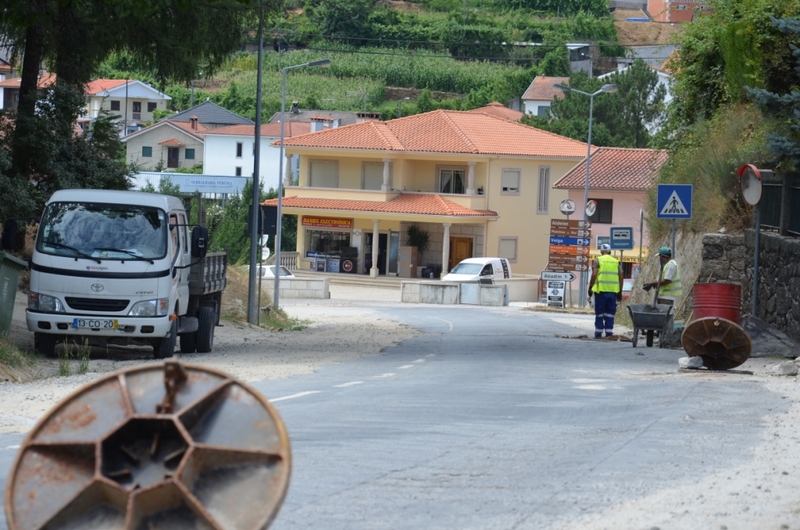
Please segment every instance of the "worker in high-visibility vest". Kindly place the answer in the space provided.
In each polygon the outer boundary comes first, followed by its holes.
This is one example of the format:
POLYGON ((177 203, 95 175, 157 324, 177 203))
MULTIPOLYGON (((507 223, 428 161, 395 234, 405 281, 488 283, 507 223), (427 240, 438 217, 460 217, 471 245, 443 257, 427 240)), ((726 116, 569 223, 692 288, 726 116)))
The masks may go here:
POLYGON ((611 255, 611 248, 609 244, 602 244, 600 248, 601 255, 592 263, 592 273, 589 284, 589 298, 594 294, 595 324, 594 338, 602 338, 604 333, 607 338, 613 334, 614 320, 618 302, 622 300, 622 294, 623 276, 619 261, 611 255))
POLYGON ((657 303, 662 304, 674 305, 676 300, 682 295, 682 291, 679 268, 677 263, 672 257, 672 250, 668 247, 660 247, 659 254, 660 263, 662 267, 659 281, 647 283, 642 287, 647 291, 655 287, 659 287, 657 303))

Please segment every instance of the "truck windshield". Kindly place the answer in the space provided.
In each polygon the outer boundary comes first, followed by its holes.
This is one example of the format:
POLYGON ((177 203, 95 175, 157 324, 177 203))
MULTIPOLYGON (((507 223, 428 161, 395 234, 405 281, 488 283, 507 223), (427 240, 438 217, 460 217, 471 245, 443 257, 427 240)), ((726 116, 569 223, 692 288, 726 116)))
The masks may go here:
POLYGON ((62 202, 49 204, 44 213, 36 245, 37 251, 45 254, 96 259, 123 260, 150 260, 164 257, 166 253, 167 233, 167 219, 164 211, 154 207, 130 205, 62 202))

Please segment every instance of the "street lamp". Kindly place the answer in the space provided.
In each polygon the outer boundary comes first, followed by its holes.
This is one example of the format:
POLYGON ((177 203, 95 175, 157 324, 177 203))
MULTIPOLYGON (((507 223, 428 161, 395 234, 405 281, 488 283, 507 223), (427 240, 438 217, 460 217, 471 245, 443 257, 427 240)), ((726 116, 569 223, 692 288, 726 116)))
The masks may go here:
POLYGON ((275 266, 273 307, 275 310, 279 309, 279 303, 280 273, 282 217, 283 176, 284 153, 284 135, 285 113, 286 87, 286 75, 289 70, 308 66, 313 67, 320 67, 329 68, 331 63, 330 59, 322 59, 301 64, 284 67, 282 71, 281 104, 280 124, 279 169, 279 175, 277 195, 275 248, 275 266))
MULTIPOLYGON (((558 84, 554 84, 553 87, 559 89, 565 92, 575 92, 590 97, 590 110, 588 128, 586 167, 583 208, 583 220, 587 222, 588 218, 586 207, 589 200, 590 167, 591 153, 592 123, 593 121, 593 100, 595 96, 604 92, 612 93, 617 91, 617 84, 605 84, 599 89, 593 93, 590 93, 575 89, 565 85, 558 84)), ((588 278, 587 271, 581 271, 580 280, 579 305, 582 307, 586 305, 587 301, 588 278)))

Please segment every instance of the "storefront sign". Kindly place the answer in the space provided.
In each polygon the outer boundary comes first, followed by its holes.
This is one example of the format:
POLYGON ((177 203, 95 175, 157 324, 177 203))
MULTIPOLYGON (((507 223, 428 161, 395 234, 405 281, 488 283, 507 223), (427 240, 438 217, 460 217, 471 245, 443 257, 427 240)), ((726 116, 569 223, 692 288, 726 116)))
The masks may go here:
POLYGON ((341 218, 318 217, 314 216, 302 216, 302 225, 305 226, 327 228, 347 229, 351 229, 353 224, 353 219, 341 218))

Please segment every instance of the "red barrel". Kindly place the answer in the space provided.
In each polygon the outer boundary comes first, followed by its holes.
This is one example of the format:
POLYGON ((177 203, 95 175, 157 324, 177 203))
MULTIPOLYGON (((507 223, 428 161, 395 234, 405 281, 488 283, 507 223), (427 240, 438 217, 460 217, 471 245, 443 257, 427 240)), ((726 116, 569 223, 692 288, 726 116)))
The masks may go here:
POLYGON ((739 324, 741 316, 741 286, 737 284, 719 283, 697 283, 693 286, 694 304, 694 320, 706 317, 720 317, 739 324))

